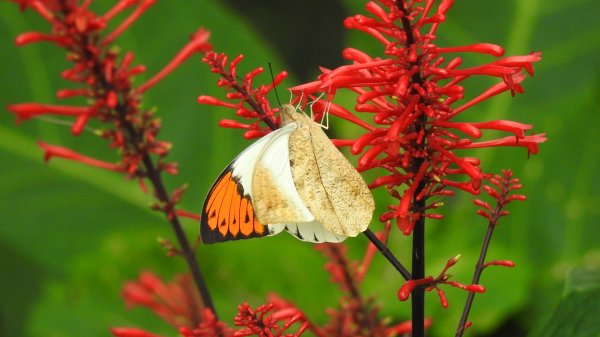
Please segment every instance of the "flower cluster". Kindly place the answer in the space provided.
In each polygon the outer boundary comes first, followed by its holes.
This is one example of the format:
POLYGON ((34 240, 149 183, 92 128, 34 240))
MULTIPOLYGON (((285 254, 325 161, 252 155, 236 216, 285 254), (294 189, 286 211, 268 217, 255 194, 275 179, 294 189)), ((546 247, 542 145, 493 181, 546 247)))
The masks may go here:
POLYGON ((459 261, 460 255, 451 258, 436 278, 429 276, 421 279, 413 280, 409 280, 405 282, 398 292, 398 298, 402 301, 408 299, 412 291, 416 287, 426 287, 427 292, 428 291, 436 290, 441 302, 442 307, 446 308, 449 306, 443 290, 439 288, 438 284, 445 284, 474 293, 481 293, 485 292, 485 287, 475 284, 465 285, 455 281, 450 281, 451 275, 446 272, 459 261))
POLYGON ((122 295, 128 307, 142 306, 150 309, 167 322, 176 327, 195 327, 202 321, 203 305, 189 275, 182 275, 177 277, 173 282, 166 284, 155 275, 147 271, 142 273, 137 281, 130 281, 125 284, 122 291, 122 295))
POLYGON ((241 81, 238 79, 237 70, 237 66, 243 59, 243 55, 238 56, 230 62, 228 57, 224 54, 211 51, 206 54, 202 61, 209 65, 212 72, 220 75, 217 85, 225 88, 228 92, 226 98, 233 102, 226 102, 211 96, 198 96, 198 103, 235 109, 236 115, 248 120, 254 119, 257 120, 249 124, 227 119, 220 120, 219 126, 227 128, 235 128, 248 130, 243 134, 246 139, 251 139, 263 136, 272 130, 277 129, 280 121, 274 117, 279 108, 272 108, 266 95, 270 92, 287 77, 287 72, 282 72, 273 78, 273 82, 269 85, 260 85, 254 89, 254 80, 256 76, 262 73, 265 69, 259 67, 248 73, 244 77, 241 81), (261 121, 265 123, 268 128, 264 128, 260 124, 261 121))
MULTIPOLYGON (((515 263, 509 260, 496 260, 486 261, 487 252, 489 248, 492 235, 498 224, 500 218, 508 215, 510 213, 504 208, 513 201, 522 201, 526 200, 526 196, 514 193, 523 186, 519 183, 519 179, 513 178, 513 173, 509 170, 503 170, 502 175, 496 175, 486 174, 484 177, 486 184, 483 185, 483 189, 489 196, 495 200, 495 207, 490 206, 489 203, 479 199, 474 200, 475 205, 481 207, 476 213, 488 220, 488 227, 483 241, 480 255, 475 267, 472 282, 473 286, 478 285, 482 274, 485 268, 491 266, 514 267, 515 263)), ((475 293, 471 292, 468 296, 456 333, 457 337, 462 336, 464 332, 471 324, 468 320, 468 316, 474 299, 475 293)))
MULTIPOLYGON (((319 98, 321 93, 327 94, 327 102, 317 100, 312 106, 317 118, 327 113, 346 120, 366 130, 358 139, 333 140, 337 146, 349 146, 352 154, 360 156, 357 167, 359 171, 382 169, 386 171, 369 184, 371 188, 385 187, 398 202, 388 206, 388 210, 379 217, 386 226, 385 236, 389 235, 389 223, 394 222, 403 234, 410 235, 419 226, 419 238, 412 241, 423 243, 424 218, 441 219, 442 215, 434 211, 442 205, 438 197, 452 196, 457 189, 478 196, 482 188, 490 194, 491 189, 483 184, 491 175, 482 171, 479 159, 465 155, 468 149, 504 146, 525 147, 530 155, 538 153, 538 144, 546 140, 545 134, 530 134, 533 126, 509 120, 468 121, 467 112, 480 103, 505 92, 515 95, 524 91, 521 85, 527 74, 533 76, 533 64, 541 59, 541 53, 533 52, 527 55, 503 57, 504 49, 497 45, 486 43, 449 47, 435 45, 436 34, 454 0, 381 0, 367 3, 365 7, 371 16, 357 15, 347 18, 344 23, 346 28, 359 30, 375 38, 382 46, 382 56, 374 57, 354 48, 345 49, 342 56, 352 63, 333 69, 321 68, 322 73, 315 81, 290 88, 296 96, 295 102, 319 98), (476 76, 496 78, 496 83, 469 100, 465 100, 463 83, 476 76), (355 113, 331 101, 340 89, 356 93, 355 113), (481 54, 494 58, 486 64, 465 67, 459 53, 481 54), (485 133, 507 135, 492 139, 485 133)), ((212 55, 205 59, 213 71, 221 75, 219 86, 236 89, 226 97, 234 102, 225 102, 212 97, 200 97, 199 102, 235 109, 238 116, 255 120, 249 123, 223 120, 220 126, 246 129, 246 139, 263 135, 268 131, 260 126, 261 120, 272 130, 277 121, 271 118, 273 113, 264 96, 264 88, 252 94, 237 82, 235 69, 240 59, 229 62, 224 55, 212 55)), ((458 261, 452 258, 438 277, 425 277, 424 271, 422 243, 413 246, 413 273, 411 278, 399 291, 399 298, 405 299, 415 290, 436 290, 444 307, 447 303, 439 284, 445 284, 469 291, 470 295, 486 290, 475 281, 469 286, 451 280, 446 271, 458 261)), ((494 214, 486 203, 475 201, 483 209, 478 214, 492 218, 506 213, 494 214)), ((335 281, 345 279, 339 269, 333 267, 335 281)), ((263 70, 259 69, 244 77, 244 83, 263 70)), ((342 283, 346 290, 351 290, 351 283, 342 283)), ((499 261, 499 265, 509 266, 510 262, 499 261)))
MULTIPOLYGON (((139 306, 146 307, 177 329, 183 337, 209 337, 218 336, 227 337, 258 336, 289 337, 299 336, 308 329, 319 330, 309 322, 301 311, 291 304, 273 295, 267 304, 252 309, 246 302, 238 306, 238 313, 234 320, 234 325, 239 328, 230 328, 223 322, 218 320, 211 310, 202 310, 202 306, 195 288, 191 285, 189 275, 178 276, 174 281, 166 284, 150 272, 146 271, 141 274, 138 281, 125 283, 123 290, 123 296, 128 307, 139 306), (298 324, 295 332, 288 332, 298 324)), ((112 333, 118 337, 129 337, 156 336, 139 328, 121 327, 111 328, 112 333)))
POLYGON ((515 200, 522 201, 526 200, 526 196, 521 194, 515 194, 513 192, 522 188, 519 179, 512 177, 513 173, 509 170, 504 170, 501 175, 488 175, 484 178, 492 185, 484 185, 483 188, 486 193, 496 201, 496 207, 492 208, 487 202, 479 199, 474 200, 474 204, 480 207, 481 209, 477 211, 477 214, 487 219, 490 225, 495 227, 498 223, 501 217, 509 215, 510 213, 504 209, 508 204, 515 200))
MULTIPOLYGON (((344 293, 339 302, 339 309, 327 309, 331 320, 322 328, 326 336, 338 336, 342 337, 359 336, 379 336, 383 337, 400 335, 411 332, 411 322, 402 322, 390 325, 388 321, 380 317, 378 307, 374 305, 372 299, 365 299, 361 294, 358 287, 362 280, 365 273, 369 266, 374 247, 370 244, 362 262, 348 260, 346 256, 346 247, 342 244, 321 244, 314 247, 326 256, 328 260, 324 267, 331 275, 331 281, 339 286, 344 293)), ((427 326, 432 322, 428 321, 427 326)))
POLYGON ((171 147, 170 143, 156 139, 161 127, 161 121, 154 117, 152 110, 144 111, 140 105, 140 96, 193 53, 210 49, 208 42, 209 33, 202 29, 196 33, 189 44, 166 67, 147 82, 137 87, 132 86, 133 77, 145 71, 144 65, 133 65, 134 53, 128 52, 121 57, 117 48, 112 48, 113 41, 153 4, 155 0, 121 0, 104 15, 97 15, 88 9, 91 0, 79 6, 78 1, 58 1, 54 0, 36 1, 13 0, 21 5, 21 9, 30 8, 36 11, 51 24, 52 33, 31 32, 23 33, 16 38, 16 44, 21 46, 36 42, 51 42, 67 51, 67 59, 74 65, 60 74, 64 79, 78 84, 80 88, 59 90, 56 95, 59 99, 82 97, 91 103, 86 106, 74 106, 27 103, 10 105, 8 109, 15 114, 18 122, 40 116, 56 116, 73 118, 71 129, 72 135, 80 135, 92 120, 100 121, 104 127, 94 132, 109 142, 111 148, 116 149, 120 155, 120 162, 113 163, 91 158, 63 147, 39 142, 40 147, 44 150, 46 160, 56 157, 77 161, 101 168, 125 173, 128 177, 140 179, 141 186, 146 190, 142 179, 151 175, 150 170, 172 174, 177 174, 177 163, 164 161, 171 147), (108 22, 130 6, 136 7, 112 32, 105 32, 108 22), (156 165, 151 170, 145 163, 151 154, 158 157, 156 165))
POLYGON ((208 42, 210 33, 202 28, 198 30, 176 56, 160 71, 143 84, 134 87, 134 77, 146 70, 145 66, 133 64, 134 56, 132 52, 120 53, 121 49, 114 46, 113 42, 153 4, 156 0, 120 0, 104 14, 98 15, 90 9, 92 0, 12 0, 20 5, 22 10, 32 9, 51 25, 50 33, 34 32, 23 33, 16 38, 16 44, 21 46, 37 42, 49 42, 64 50, 72 67, 60 73, 63 78, 76 84, 78 88, 58 90, 57 99, 84 98, 87 105, 78 106, 26 103, 10 105, 7 109, 15 114, 18 122, 35 117, 44 118, 64 118, 73 119, 71 132, 75 137, 94 124, 94 133, 105 139, 119 155, 118 162, 109 162, 78 153, 65 147, 38 142, 44 153, 45 161, 56 157, 70 160, 105 169, 124 173, 126 177, 138 179, 142 190, 146 192, 145 182, 150 181, 156 199, 152 208, 164 213, 179 241, 181 255, 185 258, 191 271, 205 307, 212 308, 212 303, 194 254, 180 223, 176 206, 182 197, 185 186, 169 191, 163 183, 162 173, 176 174, 178 170, 177 163, 166 161, 171 145, 157 138, 161 127, 161 121, 154 116, 152 110, 142 110, 141 98, 144 93, 192 55, 206 52, 212 48, 208 42), (107 31, 108 23, 115 18, 124 16, 123 20, 111 31, 107 31))
MULTIPOLYGON (((255 310, 246 303, 239 305, 232 329, 218 319, 196 260, 177 217, 183 216, 198 219, 198 215, 176 209, 185 187, 168 192, 162 181, 162 173, 177 174, 177 164, 166 161, 171 144, 157 139, 162 124, 150 110, 142 110, 142 95, 190 56, 199 52, 212 72, 219 75, 218 85, 227 91, 226 100, 208 96, 198 96, 198 103, 230 108, 244 121, 222 119, 219 126, 245 130, 244 137, 250 139, 260 137, 277 128, 280 121, 266 96, 288 75, 280 72, 269 85, 255 85, 255 78, 264 70, 259 67, 240 78, 237 71, 242 55, 231 60, 224 54, 214 52, 208 41, 210 33, 201 28, 167 66, 145 83, 134 87, 133 77, 145 71, 145 66, 133 64, 134 53, 122 53, 112 45, 116 38, 153 4, 156 0, 120 0, 106 13, 98 16, 88 8, 93 0, 11 0, 35 11, 51 25, 51 33, 29 32, 17 36, 16 43, 21 46, 36 42, 49 42, 65 50, 72 67, 62 72, 61 77, 78 85, 77 89, 64 89, 57 92, 58 99, 83 97, 89 105, 79 106, 26 103, 8 106, 19 122, 36 117, 56 116, 72 119, 71 132, 75 137, 91 126, 102 125, 95 133, 106 140, 120 154, 117 162, 102 161, 60 146, 39 142, 46 160, 57 157, 125 174, 129 178, 138 179, 143 190, 150 180, 157 201, 152 207, 164 213, 175 231, 180 247, 165 243, 170 253, 185 256, 193 278, 182 276, 167 284, 150 273, 143 273, 138 281, 125 284, 123 295, 128 305, 146 307, 177 328, 184 337, 231 336, 298 336, 308 330, 317 336, 392 336, 410 332, 420 337, 431 321, 424 318, 422 291, 436 290, 445 308, 447 302, 439 284, 445 284, 469 291, 466 308, 457 333, 458 337, 468 325, 467 316, 474 294, 486 290, 478 282, 484 267, 495 265, 511 267, 514 263, 502 260, 484 261, 491 235, 500 218, 508 214, 504 207, 513 200, 525 200, 524 196, 512 193, 521 186, 508 170, 498 177, 482 171, 480 160, 466 155, 464 150, 500 146, 525 147, 530 154, 538 153, 538 144, 546 140, 545 134, 531 134, 532 126, 508 120, 469 121, 466 112, 477 104, 502 93, 523 93, 521 83, 528 74, 533 75, 533 64, 541 59, 540 53, 503 58, 504 51, 500 46, 484 43, 453 47, 436 46, 436 34, 454 0, 381 0, 365 4, 370 16, 356 15, 345 20, 345 27, 367 33, 382 45, 382 56, 374 57, 354 48, 344 49, 343 56, 352 63, 333 69, 320 68, 322 72, 315 81, 293 87, 294 103, 305 104, 311 98, 316 119, 328 113, 357 125, 366 131, 355 139, 332 141, 339 146, 349 146, 352 154, 360 156, 357 167, 360 172, 375 169, 385 172, 370 183, 370 188, 385 187, 396 201, 378 219, 386 226, 382 233, 364 232, 371 241, 362 263, 347 260, 344 245, 325 244, 318 247, 330 261, 325 266, 343 293, 338 308, 328 310, 331 320, 323 327, 316 326, 295 306, 275 296, 255 310), (478 214, 488 220, 488 230, 471 284, 465 285, 451 280, 447 272, 459 259, 451 258, 437 277, 424 275, 424 219, 441 219, 435 211, 441 204, 436 197, 451 196, 457 188, 477 196, 482 189, 497 202, 495 207, 477 198, 478 214), (413 323, 392 324, 379 317, 378 308, 360 294, 359 287, 377 247, 391 261, 396 261, 385 244, 393 223, 406 235, 413 234, 413 274, 399 264, 393 264, 408 281, 398 290, 400 300, 413 299, 413 323), (475 76, 495 77, 497 83, 465 102, 463 82, 475 76), (339 89, 356 93, 355 112, 332 102, 339 89), (483 54, 495 58, 486 64, 465 67, 459 53, 483 54), (107 23, 131 7, 131 12, 114 30, 107 32, 107 23), (505 137, 480 141, 488 131, 506 133, 505 137), (327 100, 317 100, 325 92, 327 100)), ((120 337, 157 337, 138 328, 113 328, 113 335, 120 337)))
POLYGON ((366 123, 341 106, 330 104, 329 113, 352 122, 367 130, 362 136, 348 143, 353 154, 360 155, 357 168, 359 172, 380 167, 389 173, 378 177, 370 184, 371 188, 385 186, 393 197, 399 199, 399 204, 389 206, 390 210, 380 217, 381 222, 395 220, 403 234, 410 234, 416 221, 425 217, 440 218, 439 214, 425 212, 441 206, 435 202, 417 207, 413 201, 425 201, 432 197, 454 194, 446 187, 453 187, 478 195, 483 177, 478 159, 459 155, 456 150, 498 146, 520 146, 535 154, 538 150, 538 143, 545 141, 544 134, 526 135, 533 126, 511 121, 499 120, 480 122, 455 121, 455 117, 477 104, 503 92, 520 93, 524 91, 520 84, 524 79, 523 70, 533 75, 532 64, 540 59, 540 52, 522 56, 500 58, 505 52, 500 46, 484 43, 455 47, 442 47, 435 45, 435 34, 452 4, 453 0, 442 0, 435 9, 435 1, 397 1, 384 0, 377 2, 367 2, 366 9, 373 17, 358 15, 345 19, 345 27, 365 32, 382 44, 384 57, 373 57, 357 49, 346 48, 342 56, 353 63, 331 70, 322 68, 322 72, 317 81, 293 87, 292 91, 305 98, 320 92, 326 92, 330 98, 339 90, 350 90, 357 94, 354 110, 359 113, 370 114, 374 125, 366 123), (474 76, 487 76, 497 78, 498 82, 471 100, 463 102, 463 82, 474 76), (485 54, 499 58, 484 65, 461 68, 463 61, 456 53, 474 53, 485 54), (512 135, 492 140, 477 141, 487 129, 505 132, 512 135))
MULTIPOLYGON (((141 306, 151 310, 157 315, 176 328, 183 337, 209 337, 213 336, 230 337, 255 336, 295 337, 309 331, 316 336, 323 337, 333 336, 344 337, 376 336, 387 337, 402 335, 411 331, 411 322, 390 323, 390 319, 380 318, 379 311, 371 299, 363 299, 358 287, 366 270, 369 266, 373 248, 369 247, 364 259, 361 263, 347 260, 345 245, 322 244, 314 246, 328 258, 325 268, 331 275, 331 281, 339 286, 344 294, 340 299, 338 308, 330 308, 326 310, 330 318, 328 323, 322 326, 318 326, 311 322, 303 312, 291 303, 273 294, 269 296, 267 303, 254 309, 245 302, 238 306, 238 313, 233 321, 235 327, 230 327, 215 317, 211 310, 201 310, 202 306, 188 276, 178 276, 173 282, 165 283, 149 271, 142 273, 137 281, 128 282, 124 285, 122 294, 128 307, 141 306)), ((160 337, 139 328, 117 327, 110 330, 117 337, 160 337)), ((426 320, 426 326, 430 325, 432 320, 426 320)))

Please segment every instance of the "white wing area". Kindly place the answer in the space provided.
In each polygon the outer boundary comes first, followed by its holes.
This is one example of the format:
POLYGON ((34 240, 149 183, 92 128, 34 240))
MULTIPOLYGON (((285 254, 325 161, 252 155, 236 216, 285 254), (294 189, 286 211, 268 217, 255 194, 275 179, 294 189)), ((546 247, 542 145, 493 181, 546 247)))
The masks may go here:
MULTIPOLYGON (((294 131, 298 126, 295 124, 290 124, 266 135, 259 139, 249 146, 233 160, 231 164, 232 170, 232 176, 236 178, 242 186, 245 195, 249 195, 252 201, 252 181, 254 170, 261 156, 265 150, 275 139, 283 138, 287 147, 290 133, 294 131)), ((270 225, 267 225, 269 235, 274 235, 283 231, 283 227, 270 225)))
POLYGON ((279 136, 272 139, 263 149, 262 154, 260 154, 253 176, 256 181, 251 188, 255 189, 253 196, 262 196, 266 199, 277 200, 271 202, 272 209, 271 216, 267 221, 276 222, 309 222, 315 219, 300 197, 293 179, 290 165, 289 148, 289 136, 296 129, 297 124, 294 123, 286 125, 283 129, 288 129, 292 124, 294 129, 289 132, 283 133, 279 136), (261 184, 260 174, 268 177, 268 184, 261 184), (259 169, 264 171, 259 173, 259 169))
POLYGON ((303 223, 281 224, 271 225, 274 229, 278 231, 284 230, 300 240, 315 243, 321 243, 325 242, 338 243, 343 241, 348 237, 336 234, 326 229, 317 221, 310 221, 312 222, 303 223))
POLYGON ((289 138, 289 134, 297 128, 297 124, 291 123, 284 127, 276 130, 264 136, 249 146, 233 160, 231 164, 232 168, 232 175, 238 179, 244 190, 245 194, 252 196, 252 181, 253 173, 260 156, 273 140, 279 137, 284 136, 286 140, 285 142, 287 145, 289 138))
POLYGON ((314 221, 314 217, 301 200, 292 177, 289 159, 289 135, 298 128, 296 123, 291 123, 274 131, 253 143, 232 161, 232 174, 241 184, 245 194, 253 198, 253 178, 258 165, 267 169, 274 181, 272 185, 277 187, 277 192, 283 195, 291 207, 298 213, 297 221, 292 223, 276 223, 268 224, 269 235, 275 235, 284 230, 300 240, 314 243, 329 242, 341 242, 347 237, 335 234, 326 229, 318 222, 314 221))

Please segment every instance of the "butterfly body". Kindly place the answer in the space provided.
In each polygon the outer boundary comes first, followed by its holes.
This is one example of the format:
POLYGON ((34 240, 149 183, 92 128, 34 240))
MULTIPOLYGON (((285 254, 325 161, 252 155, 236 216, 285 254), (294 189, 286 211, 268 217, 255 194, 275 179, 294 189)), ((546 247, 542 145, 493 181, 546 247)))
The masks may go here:
POLYGON ((312 242, 339 242, 350 236, 355 236, 366 229, 373 215, 374 203, 371 193, 360 175, 332 143, 317 123, 291 105, 283 105, 282 110, 282 127, 263 137, 243 151, 224 171, 214 184, 204 204, 201 223, 201 235, 203 242, 208 243, 273 235, 285 230, 300 240, 312 242))

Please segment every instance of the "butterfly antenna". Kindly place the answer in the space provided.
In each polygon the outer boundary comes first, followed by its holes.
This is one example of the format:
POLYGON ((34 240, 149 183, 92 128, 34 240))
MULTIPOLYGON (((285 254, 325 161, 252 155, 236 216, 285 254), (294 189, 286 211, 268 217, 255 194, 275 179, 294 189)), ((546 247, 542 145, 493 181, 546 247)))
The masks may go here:
MULTIPOLYGON (((57 125, 71 127, 75 124, 72 122, 56 118, 45 116, 36 116, 35 119, 45 122, 57 125)), ((94 134, 97 134, 96 130, 93 129, 87 126, 85 126, 83 130, 94 134)))
POLYGON ((274 74, 273 73, 271 61, 268 61, 268 63, 270 74, 272 80, 272 84, 274 89, 277 101, 280 107, 282 104, 278 95, 278 91, 277 91, 274 78, 274 74))

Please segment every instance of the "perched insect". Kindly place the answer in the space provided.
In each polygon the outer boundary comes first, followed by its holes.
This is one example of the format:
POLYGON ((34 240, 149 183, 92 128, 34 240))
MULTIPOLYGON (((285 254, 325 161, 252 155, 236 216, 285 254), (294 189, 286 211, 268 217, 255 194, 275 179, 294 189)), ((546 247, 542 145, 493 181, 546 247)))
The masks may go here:
POLYGON ((353 237, 366 230, 372 218, 374 210, 374 200, 362 177, 333 144, 323 131, 319 124, 290 104, 284 104, 282 108, 282 126, 252 144, 230 163, 214 183, 204 203, 201 220, 201 238, 204 243, 211 243, 273 235, 285 230, 300 240, 312 242, 341 242, 347 237, 353 237))

